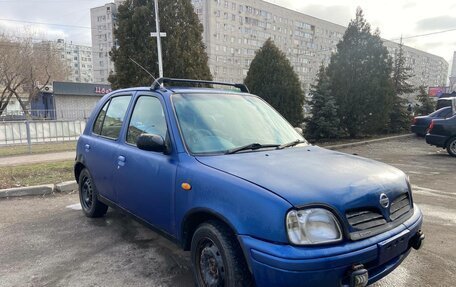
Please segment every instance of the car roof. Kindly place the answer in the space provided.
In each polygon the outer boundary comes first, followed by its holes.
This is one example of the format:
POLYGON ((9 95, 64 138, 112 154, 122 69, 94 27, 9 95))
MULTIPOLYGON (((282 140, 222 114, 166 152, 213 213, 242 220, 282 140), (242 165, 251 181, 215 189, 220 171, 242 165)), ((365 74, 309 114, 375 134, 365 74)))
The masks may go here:
POLYGON ((165 96, 171 96, 172 94, 191 93, 203 93, 224 94, 249 95, 249 93, 240 92, 240 91, 232 89, 223 89, 192 87, 173 87, 175 86, 169 87, 167 87, 155 90, 150 87, 136 87, 121 89, 113 91, 113 93, 125 92, 148 91, 152 91, 157 92, 165 96))

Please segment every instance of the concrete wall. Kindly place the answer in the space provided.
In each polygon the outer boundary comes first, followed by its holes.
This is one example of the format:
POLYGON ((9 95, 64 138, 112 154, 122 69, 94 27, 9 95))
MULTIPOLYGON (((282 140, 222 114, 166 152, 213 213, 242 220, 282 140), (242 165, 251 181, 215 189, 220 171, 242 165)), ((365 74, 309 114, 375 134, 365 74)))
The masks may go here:
POLYGON ((102 95, 98 96, 83 96, 79 95, 75 96, 67 95, 55 95, 55 107, 57 115, 56 114, 57 119, 86 119, 90 116, 91 112, 99 100, 101 99, 102 95))

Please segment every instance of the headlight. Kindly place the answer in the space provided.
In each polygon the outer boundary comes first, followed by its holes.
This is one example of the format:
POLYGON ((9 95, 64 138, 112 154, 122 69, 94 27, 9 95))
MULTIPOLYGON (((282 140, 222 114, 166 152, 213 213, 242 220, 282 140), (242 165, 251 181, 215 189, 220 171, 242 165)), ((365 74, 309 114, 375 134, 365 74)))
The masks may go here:
POLYGON ((293 244, 300 245, 318 244, 335 242, 342 240, 342 233, 338 222, 334 215, 328 210, 321 208, 309 208, 311 209, 295 210, 289 211, 286 218, 286 225, 289 239, 293 244))

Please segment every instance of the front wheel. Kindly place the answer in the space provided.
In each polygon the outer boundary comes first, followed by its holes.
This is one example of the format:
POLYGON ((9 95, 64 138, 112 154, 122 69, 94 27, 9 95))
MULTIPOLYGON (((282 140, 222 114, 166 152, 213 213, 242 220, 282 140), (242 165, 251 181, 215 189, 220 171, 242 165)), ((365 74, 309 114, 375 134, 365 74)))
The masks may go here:
POLYGON ((200 287, 218 287, 224 286, 228 287, 241 286, 253 286, 252 277, 250 273, 240 246, 231 230, 219 222, 211 221, 200 225, 194 233, 191 244, 191 256, 192 264, 196 285, 200 287))
POLYGON ((450 139, 447 146, 447 151, 451 156, 456 157, 456 137, 454 137, 450 139))
POLYGON ((80 202, 82 209, 83 213, 88 217, 92 218, 101 217, 105 215, 107 211, 108 206, 98 200, 98 193, 94 184, 92 177, 87 169, 83 169, 80 174, 79 179, 79 192, 80 202))

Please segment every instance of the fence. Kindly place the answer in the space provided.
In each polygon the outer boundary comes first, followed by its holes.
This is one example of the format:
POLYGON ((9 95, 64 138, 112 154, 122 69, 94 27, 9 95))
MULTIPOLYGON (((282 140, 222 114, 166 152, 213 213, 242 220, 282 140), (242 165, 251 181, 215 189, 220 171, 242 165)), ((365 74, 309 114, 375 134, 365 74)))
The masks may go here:
POLYGON ((30 146, 34 143, 74 141, 77 140, 84 129, 86 124, 86 120, 36 120, 34 121, 10 121, 0 122, 0 145, 28 144, 30 146))
MULTIPOLYGON (((77 109, 66 109, 58 110, 50 109, 44 110, 34 109, 29 111, 29 118, 33 120, 77 120, 86 119, 91 115, 91 110, 77 109)), ((24 121, 27 119, 27 115, 21 110, 15 111, 4 111, 0 116, 0 121, 24 121)))

